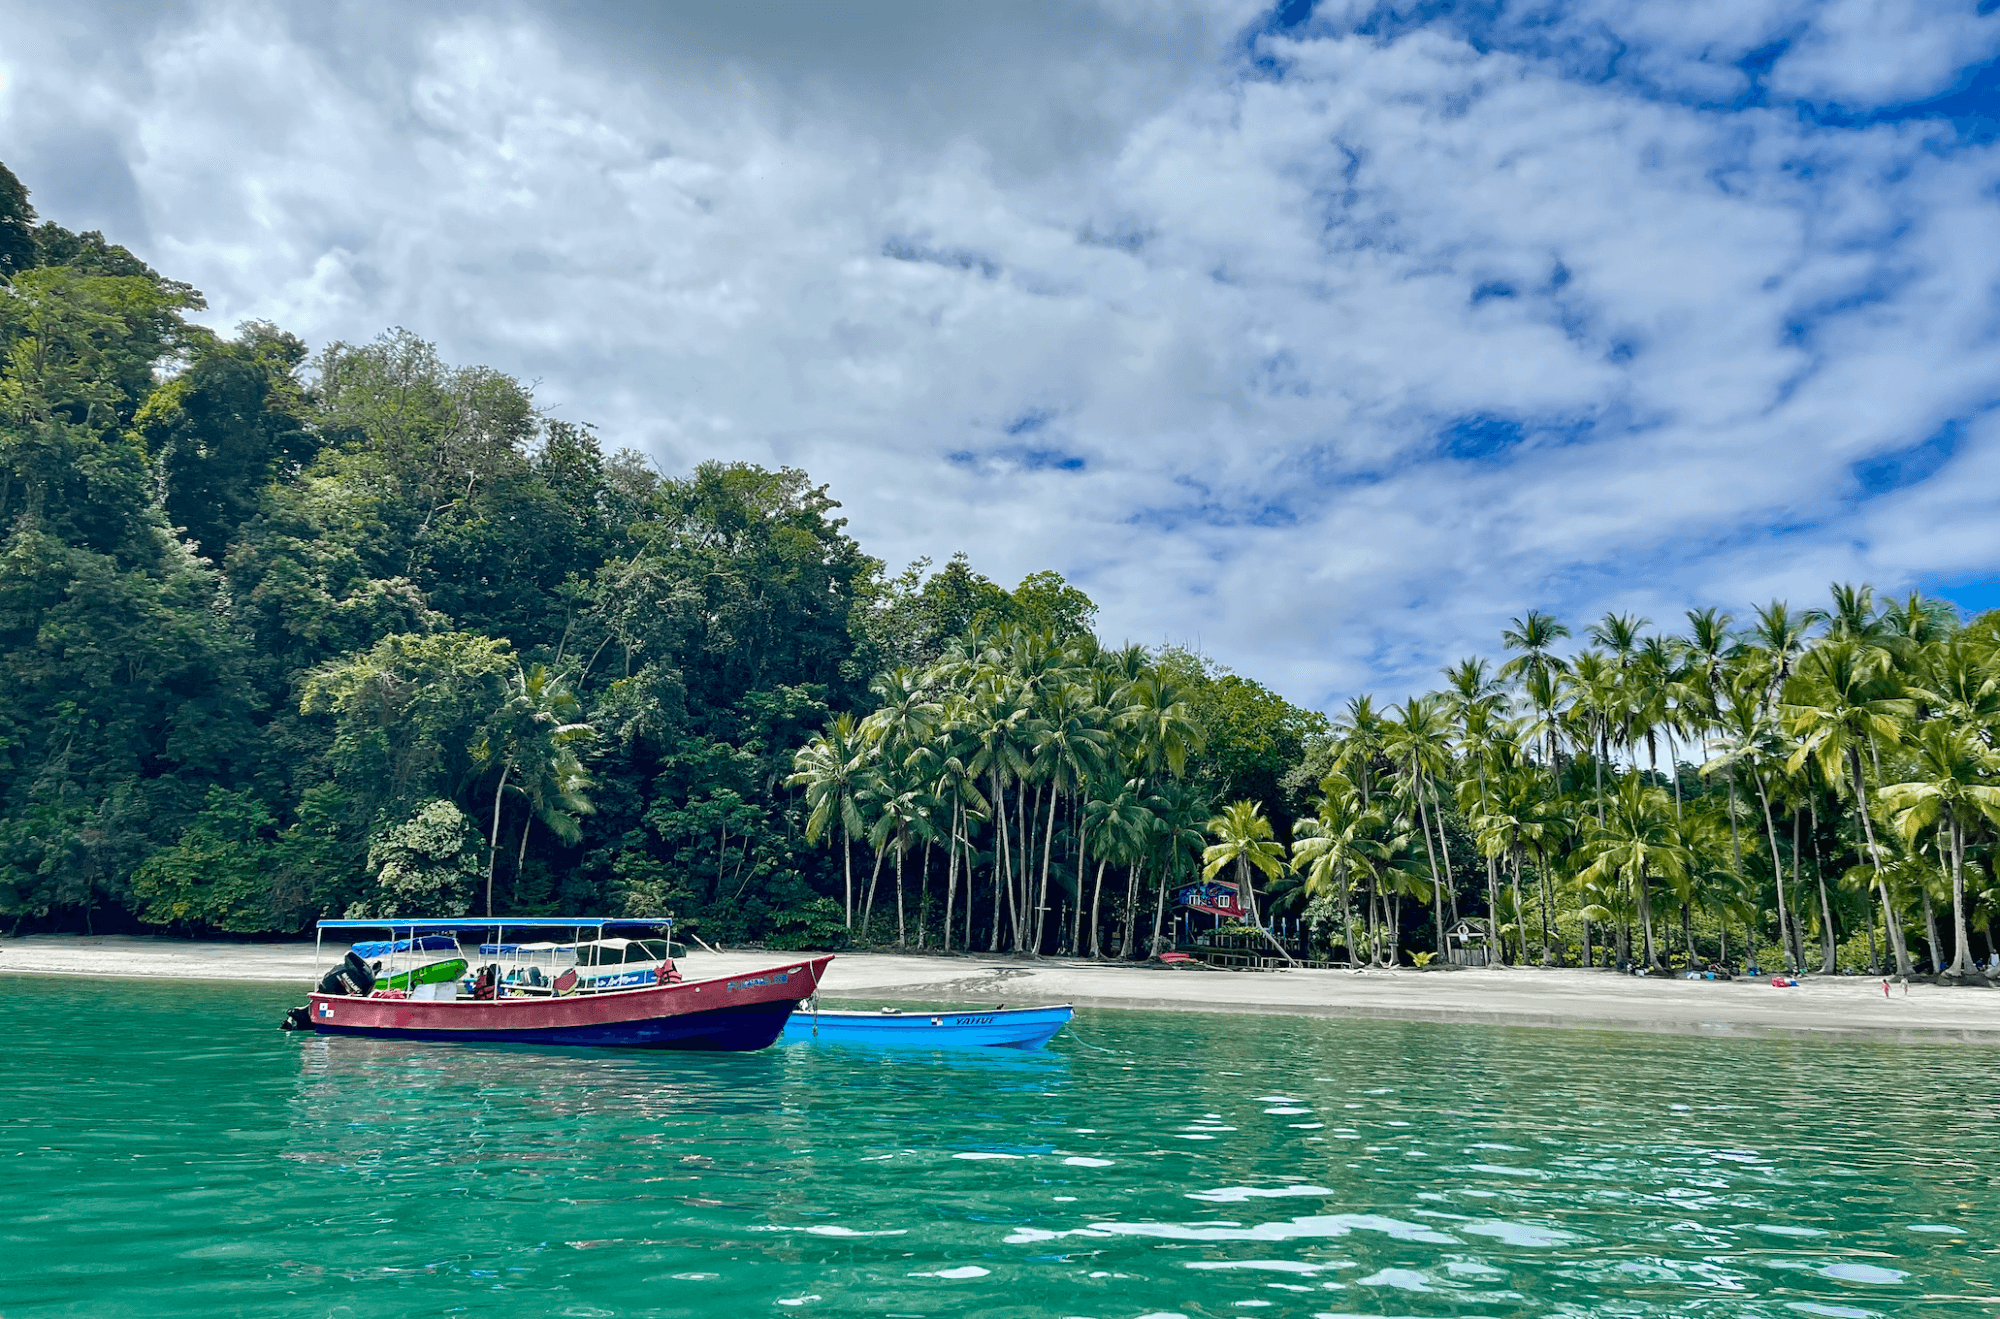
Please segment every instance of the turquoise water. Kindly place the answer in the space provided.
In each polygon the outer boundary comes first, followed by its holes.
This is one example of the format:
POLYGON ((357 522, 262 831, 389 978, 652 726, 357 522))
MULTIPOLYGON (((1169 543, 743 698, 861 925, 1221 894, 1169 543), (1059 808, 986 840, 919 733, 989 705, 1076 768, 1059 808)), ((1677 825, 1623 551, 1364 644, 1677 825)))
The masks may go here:
POLYGON ((750 1055, 591 1054, 286 1036, 272 1028, 295 990, 0 977, 0 1316, 790 1315, 1185 1316, 1425 1315, 1930 1316, 1991 1313, 2000 1295, 1994 1051, 1849 1046, 1212 1015, 1086 1011, 1047 1054, 903 1055, 796 1046, 750 1055))

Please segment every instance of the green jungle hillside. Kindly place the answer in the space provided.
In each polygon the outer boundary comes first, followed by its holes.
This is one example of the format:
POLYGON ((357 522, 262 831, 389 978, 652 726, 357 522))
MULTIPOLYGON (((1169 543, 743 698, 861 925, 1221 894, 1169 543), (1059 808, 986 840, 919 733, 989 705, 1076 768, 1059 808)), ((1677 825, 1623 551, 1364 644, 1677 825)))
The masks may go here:
POLYGON ((1358 696, 1332 721, 1180 648, 1110 647, 1094 636, 1091 600, 1051 571, 1005 589, 960 557, 891 574, 850 536, 827 489, 800 471, 714 461, 677 476, 540 411, 522 383, 490 368, 451 365, 410 332, 316 349, 264 322, 222 337, 190 320, 203 298, 102 237, 38 220, 25 188, 0 167, 0 932, 154 929, 187 934, 289 935, 328 915, 671 914, 706 940, 794 948, 869 944, 1145 958, 1215 920, 1178 917, 1173 890, 1203 878, 1234 883, 1247 909, 1240 936, 1279 955, 1375 964, 1431 960, 1449 943, 1513 962, 1923 970, 1969 975, 1995 952, 1993 846, 2000 814, 2000 614, 1967 621, 1942 602, 1838 586, 1825 608, 1691 609, 1679 635, 1615 614, 1582 631, 1530 611, 1501 638, 1505 661, 1464 660, 1437 691, 1388 704, 1358 696))

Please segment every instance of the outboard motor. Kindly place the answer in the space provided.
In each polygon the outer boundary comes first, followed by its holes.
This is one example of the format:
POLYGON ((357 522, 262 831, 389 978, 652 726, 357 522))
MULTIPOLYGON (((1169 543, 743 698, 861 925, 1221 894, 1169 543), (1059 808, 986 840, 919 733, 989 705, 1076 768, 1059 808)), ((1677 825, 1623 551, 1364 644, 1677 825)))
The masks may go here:
POLYGON ((343 959, 343 968, 348 978, 355 986, 354 992, 355 996, 366 996, 373 990, 377 977, 374 968, 351 949, 343 959))
POLYGON ((365 960, 351 950, 345 956, 341 965, 328 972, 318 983, 317 992, 326 995, 365 997, 372 991, 377 979, 375 972, 365 960))

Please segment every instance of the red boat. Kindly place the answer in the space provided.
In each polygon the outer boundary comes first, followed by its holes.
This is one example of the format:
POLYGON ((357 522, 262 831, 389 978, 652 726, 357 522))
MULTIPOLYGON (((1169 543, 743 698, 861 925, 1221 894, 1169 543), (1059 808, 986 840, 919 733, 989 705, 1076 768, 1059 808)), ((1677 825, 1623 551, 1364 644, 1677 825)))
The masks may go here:
POLYGON ((657 1049, 743 1051, 766 1048, 778 1039, 798 1002, 814 993, 833 957, 824 953, 726 977, 683 981, 667 940, 623 936, 668 929, 668 922, 585 918, 524 918, 513 920, 322 921, 319 932, 387 931, 388 940, 354 944, 319 982, 305 1006, 286 1015, 286 1028, 381 1038, 657 1049), (508 935, 561 936, 532 943, 507 943, 508 935), (461 940, 475 939, 471 958, 461 940))

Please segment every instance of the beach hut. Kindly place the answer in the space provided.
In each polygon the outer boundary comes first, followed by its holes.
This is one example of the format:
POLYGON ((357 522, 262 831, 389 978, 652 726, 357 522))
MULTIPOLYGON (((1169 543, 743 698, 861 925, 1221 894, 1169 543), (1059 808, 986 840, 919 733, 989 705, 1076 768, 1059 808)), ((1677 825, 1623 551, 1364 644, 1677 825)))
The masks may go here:
POLYGON ((1485 966, 1489 964, 1492 940, 1489 922, 1483 918, 1464 918, 1451 925, 1447 931, 1446 959, 1449 964, 1465 966, 1485 966))

